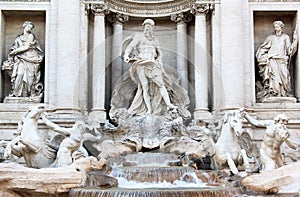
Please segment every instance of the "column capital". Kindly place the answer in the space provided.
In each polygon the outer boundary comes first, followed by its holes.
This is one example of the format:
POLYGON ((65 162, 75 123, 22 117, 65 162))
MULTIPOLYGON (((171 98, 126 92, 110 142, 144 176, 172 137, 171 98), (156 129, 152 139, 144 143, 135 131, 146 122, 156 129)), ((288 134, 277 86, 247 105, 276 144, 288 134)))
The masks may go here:
POLYGON ((214 9, 214 4, 208 3, 198 2, 194 2, 196 3, 192 4, 191 13, 195 15, 202 14, 207 14, 213 11, 214 9))
POLYGON ((94 2, 93 2, 87 5, 88 8, 87 8, 89 12, 95 15, 105 15, 108 10, 107 8, 108 8, 106 3, 102 1, 96 1, 94 2))
POLYGON ((118 13, 113 13, 109 15, 108 14, 107 20, 112 23, 124 23, 129 20, 129 16, 121 13, 116 12, 118 13))
POLYGON ((171 21, 173 21, 177 23, 187 23, 191 21, 192 19, 191 15, 189 13, 185 13, 181 12, 183 13, 172 14, 171 17, 171 21))

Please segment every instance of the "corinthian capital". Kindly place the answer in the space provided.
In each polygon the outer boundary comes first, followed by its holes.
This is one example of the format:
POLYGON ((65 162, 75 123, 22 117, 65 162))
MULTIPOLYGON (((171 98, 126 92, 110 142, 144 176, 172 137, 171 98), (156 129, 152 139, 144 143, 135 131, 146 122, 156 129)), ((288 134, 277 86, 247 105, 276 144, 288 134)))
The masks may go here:
POLYGON ((107 4, 104 2, 98 1, 100 2, 96 1, 98 2, 92 3, 90 5, 90 9, 91 13, 96 14, 94 15, 105 14, 105 12, 107 9, 107 4))
POLYGON ((121 13, 113 13, 111 14, 107 17, 107 20, 112 23, 123 23, 129 20, 129 16, 121 13))
POLYGON ((192 19, 191 15, 186 13, 179 13, 177 14, 172 14, 171 16, 171 20, 177 23, 183 22, 187 23, 191 21, 192 19))
POLYGON ((196 2, 192 5, 191 12, 191 13, 195 15, 200 14, 204 14, 202 13, 206 14, 211 13, 209 12, 213 11, 214 5, 209 3, 197 2, 196 2))

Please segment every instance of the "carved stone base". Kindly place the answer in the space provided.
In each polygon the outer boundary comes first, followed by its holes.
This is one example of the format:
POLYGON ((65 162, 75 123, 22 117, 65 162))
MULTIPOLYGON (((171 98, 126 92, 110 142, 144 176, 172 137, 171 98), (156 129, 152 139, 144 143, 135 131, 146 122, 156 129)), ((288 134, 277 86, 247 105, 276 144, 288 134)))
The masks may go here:
POLYGON ((71 188, 77 188, 85 186, 88 172, 92 170, 101 170, 106 163, 104 159, 98 160, 94 157, 89 157, 75 161, 72 165, 64 167, 56 168, 46 168, 40 169, 28 168, 16 163, 0 163, 0 171, 1 175, 0 180, 1 184, 0 191, 0 196, 15 197, 27 196, 36 197, 45 196, 49 197, 60 196, 67 196, 67 194, 71 188))
POLYGON ((296 103, 297 101, 297 99, 293 97, 267 97, 269 98, 264 98, 262 101, 262 103, 296 103))
POLYGON ((195 109, 194 114, 194 119, 197 120, 210 120, 212 118, 212 114, 207 110, 209 109, 195 109))
POLYGON ((10 103, 17 104, 21 103, 24 104, 24 103, 26 104, 41 103, 42 97, 42 93, 41 95, 34 97, 13 97, 9 96, 5 97, 4 102, 5 103, 10 103))
MULTIPOLYGON (((250 176, 245 178, 241 183, 246 187, 252 191, 256 191, 261 193, 263 194, 278 193, 284 193, 291 194, 289 195, 281 195, 283 196, 298 196, 300 188, 299 179, 300 181, 300 162, 296 162, 271 171, 265 171, 259 174, 253 175, 250 176), (292 195, 292 193, 294 194, 296 195, 292 195)), ((280 194, 277 196, 281 196, 280 194)))

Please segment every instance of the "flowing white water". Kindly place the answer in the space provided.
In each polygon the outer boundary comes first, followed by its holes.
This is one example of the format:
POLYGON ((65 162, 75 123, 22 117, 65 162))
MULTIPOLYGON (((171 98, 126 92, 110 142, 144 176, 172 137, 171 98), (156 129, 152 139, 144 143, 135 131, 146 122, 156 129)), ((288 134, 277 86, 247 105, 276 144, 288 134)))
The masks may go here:
POLYGON ((172 183, 166 181, 160 182, 138 182, 130 180, 128 180, 122 177, 117 177, 119 185, 117 186, 120 188, 131 189, 136 188, 134 189, 151 188, 206 188, 210 187, 208 186, 199 179, 198 178, 194 172, 191 173, 189 172, 185 174, 188 174, 191 178, 192 176, 192 182, 187 182, 185 181, 181 178, 180 180, 176 180, 172 183))

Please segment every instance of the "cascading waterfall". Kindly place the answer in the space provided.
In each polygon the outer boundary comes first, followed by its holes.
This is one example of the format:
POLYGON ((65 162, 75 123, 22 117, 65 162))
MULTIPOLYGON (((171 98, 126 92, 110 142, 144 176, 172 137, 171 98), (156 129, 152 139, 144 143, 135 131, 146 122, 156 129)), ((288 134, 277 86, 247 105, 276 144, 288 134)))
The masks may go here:
MULTIPOLYGON (((240 192, 235 188, 226 186, 222 183, 218 182, 215 172, 208 172, 210 171, 201 172, 189 167, 183 167, 167 166, 167 162, 177 157, 173 155, 152 153, 138 154, 125 156, 124 162, 135 162, 136 166, 129 166, 125 167, 121 165, 113 167, 108 177, 114 177, 118 182, 118 188, 101 188, 97 187, 97 181, 92 178, 88 178, 89 188, 84 188, 72 189, 69 194, 70 197, 151 197, 204 197, 215 196, 220 197, 235 196, 240 192), (216 186, 210 186, 212 185, 218 185, 216 186)), ((104 174, 101 172, 93 172, 93 177, 97 177, 97 174, 104 174)))

